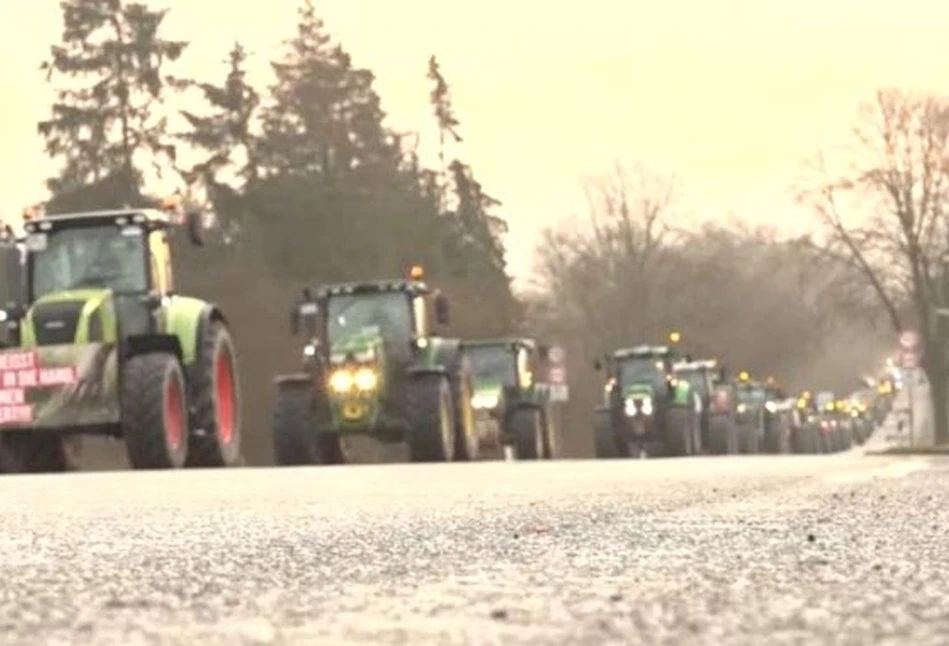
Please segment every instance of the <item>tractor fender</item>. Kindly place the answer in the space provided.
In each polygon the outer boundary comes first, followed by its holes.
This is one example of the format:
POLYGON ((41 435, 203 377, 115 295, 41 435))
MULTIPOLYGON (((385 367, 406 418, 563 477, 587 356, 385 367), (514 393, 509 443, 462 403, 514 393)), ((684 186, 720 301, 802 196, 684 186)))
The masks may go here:
POLYGON ((167 310, 167 331, 178 338, 181 349, 181 358, 186 367, 193 365, 197 358, 198 344, 208 326, 215 321, 220 321, 226 324, 227 320, 218 306, 196 298, 180 296, 173 296, 167 310))
POLYGON ((455 369, 463 353, 463 345, 461 341, 457 339, 450 339, 438 338, 434 345, 431 357, 432 367, 438 366, 447 371, 451 371, 455 369))
POLYGON ((150 353, 163 353, 172 354, 181 362, 182 356, 182 350, 179 338, 172 334, 144 334, 142 335, 131 335, 123 339, 122 355, 126 359, 150 353))

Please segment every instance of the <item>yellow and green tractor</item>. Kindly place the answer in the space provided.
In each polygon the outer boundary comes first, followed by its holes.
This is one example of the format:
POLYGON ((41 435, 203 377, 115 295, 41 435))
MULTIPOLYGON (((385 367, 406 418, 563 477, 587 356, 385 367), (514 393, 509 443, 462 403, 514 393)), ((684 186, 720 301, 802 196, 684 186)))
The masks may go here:
POLYGON ((24 213, 24 235, 0 243, 3 298, 1 314, 7 336, 0 352, 0 469, 9 472, 61 471, 75 466, 75 440, 90 433, 124 440, 130 465, 138 469, 232 466, 241 463, 241 413, 236 351, 223 312, 214 304, 175 292, 169 235, 184 223, 194 245, 202 245, 200 213, 171 200, 159 208, 128 209, 55 215, 24 213))

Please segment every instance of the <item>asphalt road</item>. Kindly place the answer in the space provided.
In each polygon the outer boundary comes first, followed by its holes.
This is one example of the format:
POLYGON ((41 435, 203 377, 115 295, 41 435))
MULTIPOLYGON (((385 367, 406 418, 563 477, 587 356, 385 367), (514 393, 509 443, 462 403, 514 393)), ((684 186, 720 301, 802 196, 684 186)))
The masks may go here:
POLYGON ((945 644, 949 630, 949 459, 870 457, 855 452, 841 455, 678 459, 643 461, 398 465, 146 473, 128 472, 0 478, 0 644, 333 644, 766 644, 945 644))

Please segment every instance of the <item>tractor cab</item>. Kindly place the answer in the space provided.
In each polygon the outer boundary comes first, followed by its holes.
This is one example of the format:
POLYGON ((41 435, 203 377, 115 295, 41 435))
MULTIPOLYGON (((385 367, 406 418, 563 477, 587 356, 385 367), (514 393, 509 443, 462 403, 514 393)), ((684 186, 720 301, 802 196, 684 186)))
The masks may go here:
POLYGON ((0 242, 5 272, 3 312, 0 316, 15 327, 22 318, 17 340, 27 346, 53 345, 154 333, 162 326, 159 319, 161 300, 175 294, 168 231, 182 220, 186 221, 191 242, 201 246, 200 217, 196 211, 184 212, 179 201, 164 202, 161 209, 127 209, 46 216, 29 208, 24 214, 24 236, 14 241, 0 242), (95 310, 98 316, 85 316, 95 310))
POLYGON ((410 278, 334 284, 321 287, 314 293, 309 289, 304 289, 302 299, 291 309, 291 332, 296 335, 303 325, 311 341, 304 349, 304 356, 313 357, 321 347, 326 360, 333 364, 369 361, 385 346, 387 352, 406 363, 426 350, 429 340, 434 334, 432 317, 429 310, 434 310, 434 323, 446 326, 449 322, 449 306, 446 298, 423 282, 421 268, 413 266, 410 278))
POLYGON ((509 403, 526 396, 538 383, 537 376, 542 373, 542 363, 546 358, 547 348, 531 339, 524 338, 465 341, 466 354, 471 362, 474 384, 473 406, 476 410, 495 409, 503 400, 509 403))

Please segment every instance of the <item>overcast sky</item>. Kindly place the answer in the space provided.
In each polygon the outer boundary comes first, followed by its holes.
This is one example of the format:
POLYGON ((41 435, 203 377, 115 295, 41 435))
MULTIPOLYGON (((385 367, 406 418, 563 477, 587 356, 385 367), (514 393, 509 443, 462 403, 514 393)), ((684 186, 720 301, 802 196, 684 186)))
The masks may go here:
MULTIPOLYGON (((490 191, 505 203, 502 212, 512 227, 508 242, 512 270, 521 275, 529 268, 532 239, 538 229, 571 214, 578 205, 580 179, 609 167, 616 160, 646 163, 681 177, 683 204, 701 217, 715 217, 730 210, 751 221, 776 223, 788 228, 808 226, 806 215, 792 208, 787 190, 805 157, 846 130, 859 102, 883 84, 949 91, 949 3, 920 0, 663 0, 591 0, 556 3, 537 0, 481 0, 477 3, 426 0, 325 0, 316 3, 327 23, 360 65, 374 69, 384 104, 396 126, 417 130, 429 124, 425 70, 428 55, 437 54, 452 85, 466 143, 463 152, 490 191)), ((6 36, 0 42, 0 72, 4 101, 0 131, 4 170, 0 175, 0 210, 14 212, 43 196, 42 180, 49 173, 35 129, 49 98, 37 66, 60 31, 58 2, 0 0, 0 20, 6 36)), ((275 55, 281 39, 292 34, 296 1, 168 0, 152 4, 173 8, 167 25, 177 36, 194 41, 186 63, 193 75, 220 76, 221 61, 236 38, 265 60, 275 55)))

